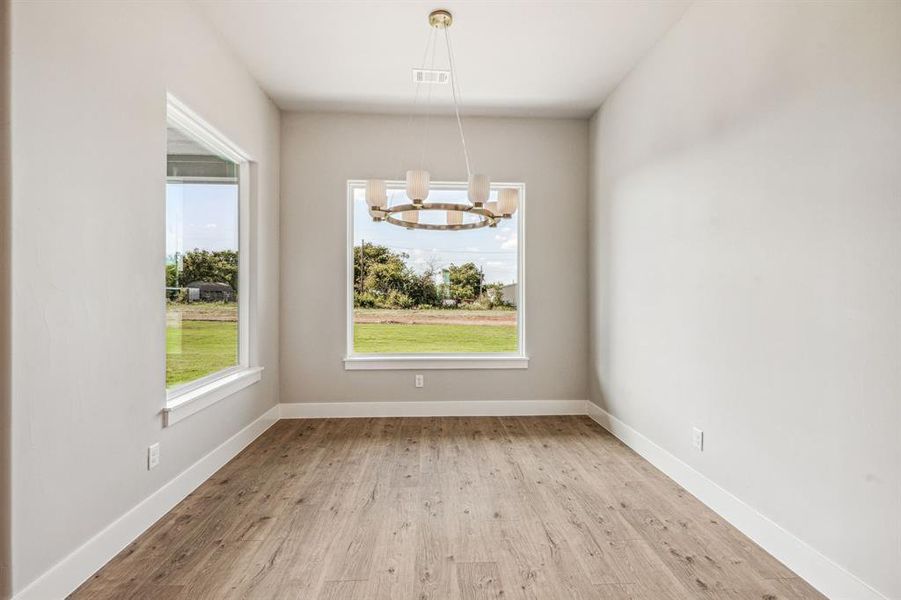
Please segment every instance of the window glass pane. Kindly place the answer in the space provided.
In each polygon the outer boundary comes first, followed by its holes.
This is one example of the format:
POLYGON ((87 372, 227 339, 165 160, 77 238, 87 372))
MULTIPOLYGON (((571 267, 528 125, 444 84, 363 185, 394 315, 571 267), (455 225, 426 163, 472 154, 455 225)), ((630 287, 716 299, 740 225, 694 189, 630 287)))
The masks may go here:
POLYGON ((174 128, 170 128, 166 194, 166 270, 167 342, 166 387, 174 388, 239 364, 238 337, 238 226, 239 204, 238 165, 215 155, 174 128))
MULTIPOLYGON (((368 213, 363 188, 354 188, 353 193, 353 253, 354 259, 353 352, 357 354, 393 354, 514 353, 518 352, 517 308, 518 292, 518 212, 510 219, 500 220, 497 227, 458 231, 409 230, 386 222, 373 222, 368 213)), ((426 202, 468 203, 466 190, 433 190, 426 202)), ((446 224, 445 211, 420 211, 420 223, 446 224)), ((389 190, 389 204, 407 203, 403 189, 389 190)), ((476 221, 478 216, 465 214, 464 223, 476 221)), ((491 201, 496 200, 497 191, 492 190, 491 201)))

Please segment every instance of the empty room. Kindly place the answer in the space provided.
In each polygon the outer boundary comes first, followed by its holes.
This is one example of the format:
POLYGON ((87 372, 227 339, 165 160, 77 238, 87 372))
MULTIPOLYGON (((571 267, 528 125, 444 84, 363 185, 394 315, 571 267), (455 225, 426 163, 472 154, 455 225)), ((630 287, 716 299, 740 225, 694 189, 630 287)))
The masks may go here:
POLYGON ((471 600, 901 600, 901 0, 0 0, 0 157, 0 600, 471 600))

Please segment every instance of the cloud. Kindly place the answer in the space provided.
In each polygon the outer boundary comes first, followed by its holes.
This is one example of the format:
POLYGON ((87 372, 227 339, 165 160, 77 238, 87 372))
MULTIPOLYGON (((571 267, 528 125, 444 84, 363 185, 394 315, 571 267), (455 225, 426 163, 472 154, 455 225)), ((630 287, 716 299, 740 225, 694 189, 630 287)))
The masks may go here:
POLYGON ((500 242, 500 249, 505 250, 515 250, 517 246, 517 233, 515 229, 509 228, 505 228, 499 230, 494 237, 496 242, 500 242))
POLYGON ((514 235, 508 239, 501 244, 501 249, 506 250, 515 250, 517 247, 518 240, 516 235, 514 235))

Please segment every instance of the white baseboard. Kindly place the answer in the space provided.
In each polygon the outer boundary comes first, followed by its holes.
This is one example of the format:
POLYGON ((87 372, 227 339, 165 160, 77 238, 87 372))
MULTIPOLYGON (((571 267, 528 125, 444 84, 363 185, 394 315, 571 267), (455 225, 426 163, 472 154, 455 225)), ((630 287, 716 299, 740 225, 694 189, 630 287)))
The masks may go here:
POLYGON ((66 597, 117 554, 277 421, 280 407, 276 405, 202 458, 100 532, 14 596, 14 600, 44 600, 66 597))
POLYGON ((346 402, 324 403, 281 403, 281 418, 287 419, 304 418, 400 417, 457 416, 515 416, 560 415, 585 415, 586 400, 506 400, 504 401, 424 401, 394 402, 346 402))
POLYGON ((585 409, 586 414, 645 459, 680 485, 822 593, 832 600, 889 600, 888 598, 732 494, 631 427, 589 401, 585 409))

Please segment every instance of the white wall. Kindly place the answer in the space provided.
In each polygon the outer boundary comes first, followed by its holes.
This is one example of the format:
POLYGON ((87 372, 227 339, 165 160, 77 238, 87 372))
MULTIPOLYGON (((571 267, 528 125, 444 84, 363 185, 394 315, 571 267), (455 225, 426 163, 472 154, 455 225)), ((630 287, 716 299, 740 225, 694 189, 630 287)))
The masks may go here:
POLYGON ((901 196, 901 4, 895 2, 799 3, 715 3, 697 2, 608 99, 592 122, 591 313, 592 356, 589 378, 593 401, 892 599, 901 597, 901 196), (691 448, 691 426, 705 429, 706 451, 698 453, 691 448))
MULTIPOLYGON (((282 121, 282 225, 281 396, 283 402, 326 402, 349 401, 583 399, 587 397, 585 356, 587 351, 587 224, 587 121, 575 120, 519 119, 466 119, 466 134, 476 170, 488 173, 496 181, 524 181, 527 187, 526 240, 527 351, 532 360, 527 371, 434 371, 427 374, 425 389, 415 389, 410 371, 344 371, 342 359, 345 352, 346 212, 346 180, 402 176, 406 161, 417 159, 418 151, 411 152, 406 117, 338 114, 285 114, 282 121)), ((466 180, 455 120, 432 118, 427 157, 433 180, 466 180)))
POLYGON ((10 294, 10 273, 11 249, 9 236, 10 214, 10 173, 9 88, 9 0, 0 0, 0 600, 9 597, 11 590, 11 464, 11 452, 10 335, 10 294))
POLYGON ((14 2, 12 11, 13 261, 13 519, 14 589, 20 590, 70 552, 277 402, 278 358, 278 180, 279 112, 188 5, 178 2, 79 2, 14 2), (258 204, 252 226, 259 240, 254 253, 257 332, 255 349, 265 369, 262 382, 168 429, 162 429, 160 412, 165 400, 164 203, 167 89, 181 99, 259 161, 258 204), (161 442, 161 466, 146 471, 146 446, 161 442))

